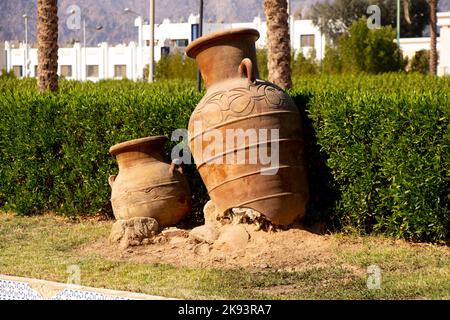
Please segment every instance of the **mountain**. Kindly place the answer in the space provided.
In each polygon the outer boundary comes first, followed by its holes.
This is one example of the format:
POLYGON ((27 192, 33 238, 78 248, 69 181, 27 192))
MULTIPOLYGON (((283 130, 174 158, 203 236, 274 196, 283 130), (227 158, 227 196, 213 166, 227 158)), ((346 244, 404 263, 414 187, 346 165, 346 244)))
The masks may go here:
MULTIPOLYGON (((67 8, 75 3, 81 10, 81 18, 86 20, 86 42, 91 45, 104 41, 114 44, 137 40, 137 31, 134 25, 134 16, 124 13, 124 8, 128 7, 141 15, 147 20, 149 15, 149 0, 59 0, 59 43, 68 43, 74 40, 82 41, 82 30, 69 30, 66 24, 68 15, 67 8), (95 30, 98 25, 103 26, 102 30, 95 30)), ((34 44, 36 32, 36 0, 0 0, 0 41, 7 40, 18 40, 22 41, 25 37, 25 30, 23 14, 29 15, 28 29, 29 41, 34 44)), ((252 21, 255 16, 264 16, 263 7, 263 0, 206 0, 204 8, 205 21, 213 21, 236 22, 252 21)), ((190 14, 198 12, 199 0, 155 0, 155 12, 156 24, 167 18, 175 22, 186 21, 190 14)), ((322 0, 291 0, 293 13, 301 7, 308 8, 311 4, 322 0)), ((439 0, 439 11, 450 11, 450 0, 439 0)))
MULTIPOLYGON (((90 0, 58 0, 59 30, 59 43, 66 43, 76 40, 82 40, 82 30, 69 30, 66 24, 68 15, 67 10, 69 6, 75 4, 81 8, 81 20, 86 19, 86 40, 88 44, 95 44, 103 41, 107 41, 113 44, 137 40, 137 30, 134 26, 134 17, 123 10, 127 7, 143 16, 146 21, 149 15, 149 0, 104 0, 100 1, 90 0), (98 25, 103 26, 102 30, 95 30, 98 25)), ((30 42, 35 42, 36 28, 36 0, 0 0, 0 40, 23 40, 25 36, 23 14, 29 15, 28 32, 30 42)), ((205 21, 222 21, 227 22, 252 21, 255 16, 264 16, 263 7, 263 0, 206 0, 204 4, 205 21)), ((167 18, 175 22, 186 21, 191 13, 197 14, 199 10, 199 0, 155 0, 155 16, 156 24, 167 18)), ((292 6, 293 10, 306 3, 312 3, 316 0, 292 0, 292 6)))

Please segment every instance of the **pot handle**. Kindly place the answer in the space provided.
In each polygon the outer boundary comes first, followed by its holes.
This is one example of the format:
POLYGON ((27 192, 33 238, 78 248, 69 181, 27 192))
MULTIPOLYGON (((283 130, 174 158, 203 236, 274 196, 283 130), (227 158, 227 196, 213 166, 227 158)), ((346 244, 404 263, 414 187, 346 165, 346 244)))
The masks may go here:
POLYGON ((249 82, 254 83, 256 80, 253 70, 253 65, 252 61, 248 58, 244 58, 241 62, 238 69, 240 77, 247 78, 249 82))
POLYGON ((113 188, 113 185, 116 179, 117 175, 111 175, 110 177, 109 175, 108 182, 111 188, 112 186, 113 188))
POLYGON ((184 173, 183 170, 183 162, 179 159, 173 159, 170 166, 169 171, 169 172, 173 177, 174 171, 175 170, 176 170, 182 174, 184 173))

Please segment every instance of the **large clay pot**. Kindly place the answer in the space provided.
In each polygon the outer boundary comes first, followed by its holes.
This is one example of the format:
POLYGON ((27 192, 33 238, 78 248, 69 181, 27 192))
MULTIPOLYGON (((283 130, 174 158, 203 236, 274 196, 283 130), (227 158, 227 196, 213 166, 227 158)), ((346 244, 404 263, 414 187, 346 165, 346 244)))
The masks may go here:
POLYGON ((258 79, 255 44, 260 35, 255 29, 233 29, 206 35, 192 42, 186 50, 188 56, 196 59, 206 86, 207 92, 192 114, 189 123, 189 144, 198 169, 212 200, 220 212, 237 207, 247 207, 258 211, 275 224, 287 225, 304 216, 308 195, 308 189, 303 151, 304 145, 299 111, 289 95, 273 84, 258 79), (257 143, 247 142, 243 145, 236 144, 228 149, 225 142, 218 148, 217 139, 204 136, 212 133, 215 129, 222 133, 222 137, 226 137, 229 129, 240 130, 256 129, 256 133, 267 129, 267 138, 260 135, 257 143), (264 153, 269 149, 274 152, 277 143, 279 147, 279 163, 271 168, 277 174, 270 174, 267 164, 263 163, 259 157, 256 162, 249 152, 257 150, 264 153), (226 157, 245 150, 245 163, 227 161, 226 157), (279 129, 279 137, 273 139, 269 132, 276 132, 272 129, 279 129))
POLYGON ((119 175, 109 177, 109 183, 112 188, 111 201, 114 214, 117 219, 128 219, 136 217, 150 217, 156 219, 160 226, 174 225, 189 213, 191 206, 191 198, 188 186, 180 166, 164 160, 164 145, 167 139, 163 136, 154 136, 120 143, 110 148, 110 153, 116 156, 119 168, 119 175))

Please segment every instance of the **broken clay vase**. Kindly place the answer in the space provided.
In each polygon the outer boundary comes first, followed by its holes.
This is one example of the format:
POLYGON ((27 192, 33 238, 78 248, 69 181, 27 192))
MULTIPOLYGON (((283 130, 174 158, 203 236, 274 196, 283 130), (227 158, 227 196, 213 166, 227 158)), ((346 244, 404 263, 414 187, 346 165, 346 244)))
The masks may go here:
POLYGON ((167 226, 176 224, 191 211, 191 198, 187 182, 182 172, 182 168, 174 162, 172 164, 164 160, 164 146, 167 138, 163 136, 153 136, 120 143, 110 148, 110 153, 116 156, 120 173, 109 177, 109 183, 112 189, 111 200, 113 211, 116 219, 128 219, 136 217, 150 217, 156 219, 160 226, 167 226))
POLYGON ((199 66, 207 91, 191 116, 189 124, 189 145, 198 169, 211 198, 220 213, 234 207, 248 207, 260 212, 274 224, 287 225, 304 216, 308 195, 308 188, 304 158, 304 145, 300 114, 294 102, 283 90, 271 83, 258 79, 255 43, 259 36, 258 31, 253 29, 233 29, 209 34, 194 41, 187 47, 186 52, 189 57, 194 58, 199 66))

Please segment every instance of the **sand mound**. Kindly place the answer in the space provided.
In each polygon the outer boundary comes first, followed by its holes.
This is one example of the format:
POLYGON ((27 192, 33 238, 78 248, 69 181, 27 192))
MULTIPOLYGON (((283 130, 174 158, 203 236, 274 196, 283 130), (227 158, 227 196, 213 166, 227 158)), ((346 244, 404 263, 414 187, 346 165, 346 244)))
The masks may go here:
POLYGON ((97 254, 108 259, 141 263, 160 263, 180 266, 203 267, 242 267, 252 269, 268 269, 293 271, 322 266, 335 257, 332 248, 332 240, 329 236, 315 234, 298 226, 286 231, 261 231, 255 225, 243 224, 227 227, 228 232, 222 232, 218 240, 211 244, 205 241, 201 242, 189 236, 190 230, 185 230, 173 228, 167 229, 156 237, 147 245, 132 247, 122 250, 115 245, 109 243, 106 237, 81 249, 84 254, 97 254), (229 244, 227 237, 234 242, 236 234, 228 230, 240 227, 237 237, 241 236, 239 244, 229 244), (248 234, 247 240, 243 241, 242 230, 248 234))

